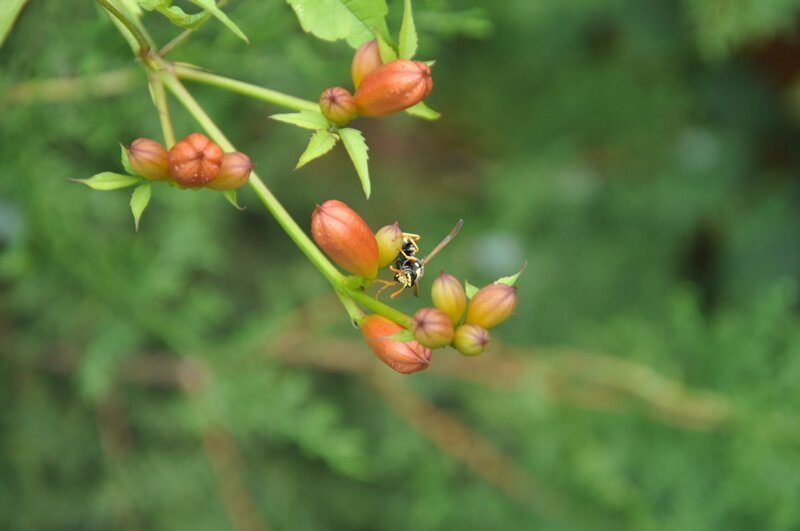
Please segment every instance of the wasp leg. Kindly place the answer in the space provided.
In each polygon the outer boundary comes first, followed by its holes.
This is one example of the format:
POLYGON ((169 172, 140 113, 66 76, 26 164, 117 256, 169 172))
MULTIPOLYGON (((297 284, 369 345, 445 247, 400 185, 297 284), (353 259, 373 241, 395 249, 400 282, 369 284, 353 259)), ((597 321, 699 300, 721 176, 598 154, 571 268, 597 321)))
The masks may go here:
POLYGON ((393 286, 397 284, 396 282, 379 279, 375 281, 384 284, 375 294, 375 298, 378 299, 383 291, 385 291, 389 286, 393 286))
POLYGON ((394 299, 407 288, 405 287, 407 286, 403 285, 399 289, 390 295, 390 298, 394 299))

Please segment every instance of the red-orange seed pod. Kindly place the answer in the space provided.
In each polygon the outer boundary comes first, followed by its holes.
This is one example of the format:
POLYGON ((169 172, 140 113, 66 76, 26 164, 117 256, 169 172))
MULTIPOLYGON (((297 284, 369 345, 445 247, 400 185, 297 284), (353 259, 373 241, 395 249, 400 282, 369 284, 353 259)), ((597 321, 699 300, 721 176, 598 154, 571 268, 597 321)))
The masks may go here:
POLYGON ((371 279, 377 275, 378 263, 378 246, 374 235, 364 220, 353 210, 341 201, 335 200, 329 200, 317 206, 312 214, 311 232, 315 241, 335 263, 348 272, 371 279))
POLYGON ((365 76, 355 94, 355 101, 359 114, 366 117, 380 117, 401 111, 418 103, 428 96, 433 87, 433 83, 429 66, 422 62, 400 59, 382 65, 365 76))
POLYGON ((363 44, 359 47, 354 55, 351 70, 352 78, 354 86, 357 89, 365 76, 377 68, 382 65, 378 41, 374 39, 363 44))
POLYGON ((168 159, 170 174, 175 181, 182 186, 192 188, 198 188, 204 186, 216 177, 219 173, 223 158, 223 153, 220 147, 203 134, 199 133, 192 133, 174 145, 168 153, 168 159))
POLYGON ((328 121, 336 125, 341 126, 346 125, 348 122, 357 117, 357 113, 355 101, 352 95, 345 89, 341 87, 332 87, 324 90, 320 98, 320 108, 322 113, 328 121))
POLYGON ((471 324, 475 324, 487 329, 494 327, 504 321, 513 314, 517 303, 516 287, 500 283, 494 283, 481 288, 472 298, 468 306, 465 322, 471 324))
POLYGON ((401 326, 380 315, 369 315, 361 322, 361 331, 369 346, 377 358, 394 370, 403 374, 409 374, 426 369, 430 363, 431 351, 415 341, 402 342, 387 338, 404 330, 401 326))
POLYGON ((224 154, 220 170, 216 177, 205 186, 208 188, 221 191, 236 189, 245 185, 248 181, 253 165, 249 157, 243 153, 237 152, 232 152, 224 154))
POLYGON ((153 140, 145 138, 140 138, 133 141, 127 149, 128 157, 131 167, 136 174, 147 179, 155 181, 163 181, 171 179, 168 164, 168 153, 165 147, 159 143, 153 140))

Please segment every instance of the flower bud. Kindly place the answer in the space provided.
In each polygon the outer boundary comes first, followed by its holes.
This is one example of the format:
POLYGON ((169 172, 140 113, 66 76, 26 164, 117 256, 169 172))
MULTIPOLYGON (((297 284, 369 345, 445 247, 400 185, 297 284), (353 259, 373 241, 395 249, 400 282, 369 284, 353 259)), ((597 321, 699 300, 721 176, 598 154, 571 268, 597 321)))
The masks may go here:
POLYGON ((476 356, 485 352, 490 342, 490 336, 487 330, 479 326, 472 324, 465 324, 458 327, 455 331, 453 342, 453 347, 461 353, 468 356, 476 356))
POLYGON ((332 87, 324 90, 320 98, 320 108, 322 113, 328 121, 336 125, 343 126, 353 119, 357 117, 357 113, 355 101, 352 95, 345 89, 341 87, 332 87))
POLYGON ((400 342, 388 338, 393 335, 404 330, 401 326, 380 315, 369 315, 362 321, 361 328, 362 333, 374 355, 391 368, 399 373, 408 374, 426 369, 430 363, 431 350, 422 346, 416 341, 400 342))
POLYGON ((374 39, 361 45, 356 52, 353 58, 351 69, 353 83, 356 90, 365 76, 377 68, 382 65, 378 41, 374 39))
POLYGON ((192 133, 174 145, 168 153, 169 170, 173 178, 179 185, 190 188, 199 188, 213 180, 219 173, 223 158, 223 153, 220 147, 203 134, 199 133, 192 133))
POLYGON ((516 287, 500 283, 493 283, 480 289, 471 299, 468 307, 465 322, 471 324, 475 324, 487 329, 494 327, 507 319, 514 312, 517 302, 516 287))
POLYGON ((432 282, 431 293, 432 299, 435 307, 447 314, 454 324, 458 323, 462 316, 467 306, 467 300, 465 290, 461 283, 457 278, 442 271, 438 277, 432 282))
POLYGON ((341 201, 335 200, 329 200, 321 205, 317 205, 312 215, 311 231, 315 242, 330 256, 332 260, 345 270, 351 273, 372 279, 377 275, 378 263, 378 246, 374 235, 364 220, 353 210, 341 201))
POLYGON ((248 181, 253 165, 249 157, 242 153, 238 152, 224 153, 219 172, 215 178, 206 185, 207 188, 220 191, 236 189, 245 185, 248 181))
POLYGON ((454 333, 453 323, 448 315, 442 311, 434 308, 423 308, 416 312, 413 318, 411 328, 417 341, 425 347, 434 348, 440 348, 450 344, 453 339, 454 333))
POLYGON ((145 138, 140 138, 133 141, 127 149, 128 158, 131 167, 136 174, 150 180, 158 181, 171 180, 167 158, 168 153, 164 146, 153 140, 145 138))
POLYGON ((357 108, 359 114, 366 117, 381 117, 403 110, 420 102, 429 94, 433 86, 433 82, 428 65, 422 62, 400 59, 382 65, 365 76, 355 94, 355 100, 357 108))
POLYGON ((391 225, 387 225, 378 230, 375 235, 377 242, 379 254, 378 268, 384 268, 393 262, 399 254, 402 247, 403 239, 402 232, 397 221, 391 225))

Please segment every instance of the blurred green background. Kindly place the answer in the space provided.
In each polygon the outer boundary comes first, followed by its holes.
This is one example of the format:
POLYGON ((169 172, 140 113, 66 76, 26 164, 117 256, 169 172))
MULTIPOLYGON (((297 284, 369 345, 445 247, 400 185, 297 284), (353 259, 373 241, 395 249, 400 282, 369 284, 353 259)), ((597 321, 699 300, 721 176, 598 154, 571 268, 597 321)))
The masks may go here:
MULTIPOLYGON (((67 180, 120 169, 118 143, 161 134, 141 71, 109 19, 91 1, 30 1, 0 52, 0 526, 9 530, 439 530, 443 529, 780 530, 800 529, 800 328, 796 290, 800 269, 800 41, 798 0, 517 0, 505 2, 415 1, 421 58, 436 58, 431 105, 445 115, 434 124, 402 116, 358 122, 370 145, 373 197, 367 202, 342 148, 293 172, 309 133, 266 118, 280 108, 197 84, 188 87, 239 148, 251 155, 265 181, 304 228, 315 203, 338 197, 360 211, 374 229, 394 221, 434 243, 462 216, 466 227, 430 267, 419 300, 403 297, 404 311, 427 305, 430 279, 440 268, 479 285, 512 273, 527 259, 516 316, 493 332, 493 348, 481 358, 465 358, 450 350, 436 351, 431 370, 408 377, 394 374, 372 356, 321 278, 247 189, 239 195, 247 210, 236 212, 218 194, 159 187, 136 235, 125 192, 94 192, 67 180), (100 83, 107 94, 92 93, 92 75, 115 73, 100 83)), ((252 40, 248 47, 214 21, 174 52, 173 58, 312 100, 327 86, 349 86, 350 48, 304 35, 290 7, 281 1, 236 0, 225 9, 252 40)), ((152 13, 144 21, 161 44, 179 31, 152 13)), ((179 137, 197 129, 175 101, 171 103, 179 137)), ((390 25, 398 29, 402 3, 391 0, 390 25)))

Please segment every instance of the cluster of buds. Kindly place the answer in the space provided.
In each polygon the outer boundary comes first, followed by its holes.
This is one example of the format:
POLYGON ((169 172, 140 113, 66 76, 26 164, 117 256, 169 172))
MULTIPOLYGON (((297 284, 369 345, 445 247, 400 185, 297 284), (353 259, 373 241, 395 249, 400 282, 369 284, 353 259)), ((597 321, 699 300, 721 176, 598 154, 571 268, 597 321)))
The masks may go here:
POLYGON ((354 95, 342 87, 327 88, 320 97, 320 108, 323 115, 333 124, 342 126, 358 116, 369 117, 383 117, 409 108, 425 99, 433 88, 430 68, 426 63, 404 59, 397 59, 384 64, 381 58, 377 40, 372 40, 362 45, 355 53, 351 69, 355 91, 354 95))
POLYGON ((141 138, 134 140, 126 150, 131 169, 138 175, 150 180, 172 182, 184 188, 208 188, 221 191, 237 189, 245 185, 249 178, 253 165, 248 156, 239 152, 224 153, 218 145, 201 133, 193 133, 178 142, 169 150, 159 143, 151 139, 141 138))
MULTIPOLYGON (((362 333, 376 357, 398 372, 411 374, 429 367, 431 350, 451 346, 464 355, 475 356, 486 352, 490 341, 489 330, 505 321, 513 314, 517 303, 516 287, 499 281, 477 290, 469 301, 463 284, 454 276, 442 272, 432 283, 431 294, 434 306, 421 309, 414 314, 408 330, 380 315, 369 315, 360 322, 362 333)), ((397 222, 383 227, 373 234, 366 222, 350 207, 338 200, 329 200, 317 206, 312 215, 311 230, 314 240, 336 264, 348 272, 370 280, 375 279, 378 270, 406 256, 401 253, 406 236, 397 222)))

